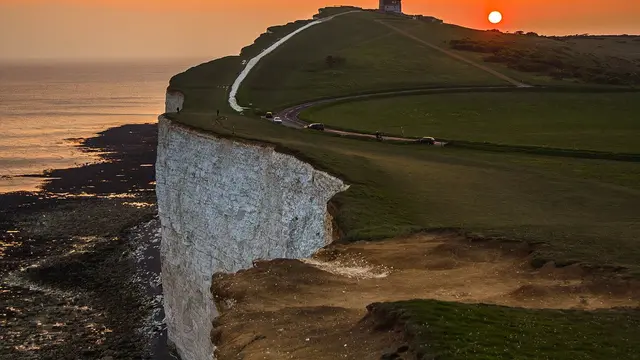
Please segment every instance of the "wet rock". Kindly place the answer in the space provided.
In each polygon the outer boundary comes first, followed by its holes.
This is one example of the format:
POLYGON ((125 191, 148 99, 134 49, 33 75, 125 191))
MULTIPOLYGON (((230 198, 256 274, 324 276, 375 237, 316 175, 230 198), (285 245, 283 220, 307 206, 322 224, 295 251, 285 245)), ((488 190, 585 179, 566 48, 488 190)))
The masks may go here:
MULTIPOLYGON (((0 195, 0 239, 3 229, 21 228, 26 230, 11 238, 19 245, 0 264, 0 305, 17 309, 7 324, 0 325, 0 335, 6 329, 12 332, 0 340, 0 359, 32 360, 93 359, 145 359, 147 337, 140 335, 138 330, 144 323, 149 307, 139 306, 145 296, 129 285, 136 268, 127 256, 132 253, 132 245, 124 230, 149 219, 156 211, 152 208, 138 209, 122 204, 132 199, 107 199, 100 194, 126 193, 133 189, 149 189, 148 183, 154 179, 154 168, 138 166, 155 162, 156 125, 134 125, 108 130, 98 137, 85 143, 88 150, 104 152, 105 158, 114 161, 55 171, 52 181, 40 195, 0 195), (21 283, 4 283, 9 274, 16 274, 21 283), (96 195, 73 199, 63 195, 80 193, 96 195), (124 182, 115 175, 125 172, 132 174, 124 182), (30 269, 23 272, 15 271, 21 268, 30 269), (125 339, 120 347, 119 336, 125 339)), ((144 202, 155 203, 153 191, 136 191, 135 196, 144 202)))
POLYGON ((400 358, 400 356, 398 353, 394 352, 395 353, 390 353, 382 355, 380 359, 381 360, 396 360, 400 358))
POLYGON ((95 349, 85 349, 81 351, 84 356, 89 356, 97 354, 95 349))

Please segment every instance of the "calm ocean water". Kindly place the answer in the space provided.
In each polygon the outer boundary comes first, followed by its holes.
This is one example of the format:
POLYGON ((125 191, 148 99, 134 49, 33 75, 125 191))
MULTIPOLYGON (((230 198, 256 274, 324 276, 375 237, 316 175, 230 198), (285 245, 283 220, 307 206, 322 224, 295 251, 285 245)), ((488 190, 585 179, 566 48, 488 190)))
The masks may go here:
POLYGON ((157 122, 157 115, 164 111, 165 90, 171 76, 199 62, 193 60, 173 61, 169 62, 148 63, 60 64, 0 65, 0 192, 24 190, 34 190, 40 183, 39 179, 19 177, 25 174, 41 174, 45 169, 66 168, 94 160, 91 155, 80 152, 74 146, 79 138, 90 137, 103 130, 124 124, 157 122))

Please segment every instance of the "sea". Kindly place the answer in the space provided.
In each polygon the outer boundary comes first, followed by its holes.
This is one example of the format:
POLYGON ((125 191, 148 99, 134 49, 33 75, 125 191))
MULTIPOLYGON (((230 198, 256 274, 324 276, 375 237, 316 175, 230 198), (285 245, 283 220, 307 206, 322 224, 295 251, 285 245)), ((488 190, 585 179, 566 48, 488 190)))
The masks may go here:
POLYGON ((126 124, 155 123, 159 114, 164 112, 165 91, 172 76, 204 61, 195 59, 174 60, 99 62, 46 62, 33 62, 18 64, 0 64, 0 193, 19 191, 37 191, 43 180, 37 176, 50 169, 63 169, 97 161, 96 154, 82 152, 76 145, 84 138, 91 137, 106 129, 126 124))

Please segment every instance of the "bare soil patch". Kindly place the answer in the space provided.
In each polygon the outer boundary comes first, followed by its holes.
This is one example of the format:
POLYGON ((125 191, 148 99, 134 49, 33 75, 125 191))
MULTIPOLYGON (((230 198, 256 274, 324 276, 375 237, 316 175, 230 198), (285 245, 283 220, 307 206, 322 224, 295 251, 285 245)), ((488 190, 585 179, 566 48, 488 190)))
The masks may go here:
POLYGON ((233 275, 215 274, 212 290, 222 314, 218 320, 212 337, 218 347, 218 359, 353 359, 412 358, 412 354, 396 352, 405 344, 401 332, 373 326, 370 318, 365 318, 367 306, 372 303, 419 299, 429 299, 470 303, 483 303, 535 309, 574 309, 589 310, 640 306, 640 287, 635 281, 592 274, 576 266, 556 269, 553 263, 536 270, 530 266, 529 250, 521 245, 471 242, 463 236, 452 234, 421 235, 378 242, 362 242, 350 244, 334 244, 316 254, 313 259, 256 262, 254 268, 233 275))

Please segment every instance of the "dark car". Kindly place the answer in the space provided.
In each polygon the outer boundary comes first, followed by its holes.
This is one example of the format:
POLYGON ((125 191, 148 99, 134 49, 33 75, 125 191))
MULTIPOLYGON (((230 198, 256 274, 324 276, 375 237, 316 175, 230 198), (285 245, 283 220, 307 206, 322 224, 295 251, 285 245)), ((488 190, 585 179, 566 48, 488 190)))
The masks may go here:
POLYGON ((268 112, 265 114, 265 118, 268 119, 272 119, 274 117, 272 112, 268 112))
POLYGON ((436 139, 432 137, 423 137, 419 139, 418 138, 417 142, 422 143, 429 145, 435 145, 436 139))
POLYGON ((325 129, 325 128, 324 124, 320 123, 313 123, 306 126, 305 127, 305 128, 315 130, 324 131, 325 129))

